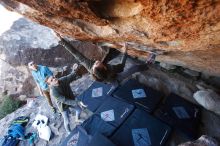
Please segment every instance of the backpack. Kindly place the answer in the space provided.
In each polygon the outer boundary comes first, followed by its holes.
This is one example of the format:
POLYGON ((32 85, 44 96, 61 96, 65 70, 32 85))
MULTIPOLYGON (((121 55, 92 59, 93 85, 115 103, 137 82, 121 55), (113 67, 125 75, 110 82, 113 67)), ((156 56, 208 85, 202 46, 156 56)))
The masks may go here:
POLYGON ((20 139, 24 139, 25 135, 25 127, 29 121, 29 118, 27 117, 21 116, 23 117, 19 117, 13 120, 10 125, 7 132, 7 135, 6 135, 1 139, 0 146, 15 146, 19 143, 20 139))
POLYGON ((2 140, 2 142, 0 146, 17 146, 18 142, 19 144, 19 139, 12 137, 8 135, 4 136, 4 138, 2 140))
POLYGON ((11 125, 18 124, 23 125, 21 126, 25 127, 29 121, 29 117, 23 116, 19 117, 18 117, 11 122, 11 125))

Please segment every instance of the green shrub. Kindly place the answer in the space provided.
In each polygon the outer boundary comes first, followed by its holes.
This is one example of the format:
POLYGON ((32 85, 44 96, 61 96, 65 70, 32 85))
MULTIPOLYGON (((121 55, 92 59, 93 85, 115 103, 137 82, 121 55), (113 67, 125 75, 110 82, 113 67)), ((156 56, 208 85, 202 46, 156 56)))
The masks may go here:
POLYGON ((17 109, 21 106, 21 101, 16 100, 9 96, 4 96, 2 101, 0 105, 0 119, 4 118, 5 116, 11 113, 17 109))

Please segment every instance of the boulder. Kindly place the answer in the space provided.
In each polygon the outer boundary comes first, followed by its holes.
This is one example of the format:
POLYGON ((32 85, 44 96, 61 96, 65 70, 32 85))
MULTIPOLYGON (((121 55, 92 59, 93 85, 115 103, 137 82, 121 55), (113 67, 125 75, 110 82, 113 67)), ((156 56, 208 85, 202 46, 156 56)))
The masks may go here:
POLYGON ((179 146, 218 146, 218 142, 213 138, 206 135, 202 135, 198 140, 188 142, 178 145, 179 146))
POLYGON ((176 67, 177 66, 166 63, 162 62, 161 61, 160 66, 165 69, 170 70, 176 69, 176 67))
POLYGON ((193 77, 197 77, 201 74, 198 72, 193 70, 187 69, 186 68, 183 72, 188 75, 193 77))
POLYGON ((21 101, 26 101, 27 97, 26 95, 21 95, 17 98, 21 101))
POLYGON ((196 101, 206 109, 211 111, 219 115, 220 115, 220 95, 219 95, 215 92, 210 89, 203 89, 201 90, 200 90, 194 93, 193 96, 196 101))
MULTIPOLYGON (((167 53, 165 54, 161 54, 155 59, 158 61, 185 67, 205 73, 219 76, 220 72, 220 30, 219 32, 220 24, 220 1, 211 1, 203 0, 191 1, 169 0, 165 1, 145 0, 114 0, 110 1, 106 0, 89 0, 85 1, 73 0, 60 1, 48 0, 41 1, 37 0, 1 0, 1 3, 7 8, 15 11, 29 18, 30 19, 55 30, 61 34, 77 40, 96 42, 94 43, 102 42, 109 44, 113 44, 112 47, 120 50, 121 42, 128 42, 129 45, 128 54, 140 58, 146 58, 149 54, 152 51, 157 53, 162 51, 167 53)), ((85 54, 96 52, 91 49, 86 49, 85 54)), ((21 37, 15 36, 16 40, 22 39, 21 37)))

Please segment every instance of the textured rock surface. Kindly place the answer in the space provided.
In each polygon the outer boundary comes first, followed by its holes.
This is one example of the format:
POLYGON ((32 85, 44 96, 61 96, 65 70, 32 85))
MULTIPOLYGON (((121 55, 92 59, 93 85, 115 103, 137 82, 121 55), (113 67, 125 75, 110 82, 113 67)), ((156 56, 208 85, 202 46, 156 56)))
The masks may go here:
POLYGON ((186 67, 191 69, 197 71, 212 75, 219 76, 220 76, 219 68, 220 66, 220 49, 208 49, 204 51, 201 50, 185 52, 180 52, 176 51, 176 52, 173 51, 168 53, 168 55, 161 55, 157 57, 158 62, 159 61, 163 61, 167 63, 174 64, 180 66, 186 67))
POLYGON ((206 135, 202 135, 198 140, 192 142, 188 142, 183 144, 177 145, 180 146, 218 146, 219 145, 217 141, 213 138, 206 135))
POLYGON ((220 102, 220 95, 219 95, 215 92, 209 89, 202 89, 204 90, 200 90, 194 93, 193 96, 196 101, 206 109, 214 112, 219 115, 220 115, 220 106, 219 108, 220 102))
MULTIPOLYGON (((51 29, 38 24, 23 18, 19 19, 20 20, 15 21, 11 28, 0 36, 0 92, 7 90, 9 94, 12 94, 17 97, 20 95, 27 95, 28 97, 33 95, 35 84, 32 77, 30 76, 30 72, 26 66, 28 62, 32 60, 39 64, 45 65, 53 68, 57 68, 65 66, 72 66, 76 61, 69 52, 64 49, 63 47, 58 45, 58 42, 54 33, 51 29)), ((93 44, 88 42, 72 41, 72 45, 75 47, 86 56, 91 59, 98 59, 102 60, 108 51, 108 49, 102 49, 93 44)))
POLYGON ((8 51, 14 51, 14 54, 16 54, 18 50, 20 50, 28 48, 39 48, 50 49, 50 48, 58 45, 58 42, 52 30, 46 27, 40 25, 29 20, 24 18, 21 18, 19 19, 13 23, 12 27, 7 31, 3 33, 0 37, 0 49, 8 49, 8 51))
POLYGON ((144 51, 155 50, 162 50, 168 52, 165 56, 158 57, 159 61, 182 66, 187 66, 192 69, 219 76, 220 72, 220 30, 220 1, 206 0, 191 1, 167 0, 163 1, 145 0, 114 0, 110 1, 106 0, 87 1, 81 2, 77 0, 62 1, 60 0, 44 0, 46 1, 38 0, 1 0, 6 7, 12 10, 16 11, 37 22, 53 29, 63 34, 76 39, 97 42, 110 42, 116 45, 119 42, 129 42, 131 50, 129 50, 129 53, 135 56, 142 57, 147 56, 147 53, 140 53, 140 50, 144 51))

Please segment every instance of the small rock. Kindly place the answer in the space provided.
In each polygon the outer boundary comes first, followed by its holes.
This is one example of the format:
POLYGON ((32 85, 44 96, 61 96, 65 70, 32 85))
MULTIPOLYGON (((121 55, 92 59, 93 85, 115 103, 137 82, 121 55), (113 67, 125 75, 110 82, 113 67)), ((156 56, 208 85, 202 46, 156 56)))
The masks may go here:
POLYGON ((220 106, 219 108, 220 102, 220 96, 216 93, 213 91, 209 89, 203 89, 205 90, 200 90, 196 92, 195 92, 193 96, 196 101, 201 105, 208 110, 212 111, 219 115, 220 115, 220 106))
POLYGON ((31 98, 28 98, 27 101, 27 106, 30 108, 34 108, 38 107, 38 105, 35 99, 31 98))
POLYGON ((218 142, 213 138, 206 135, 202 135, 198 140, 194 141, 187 142, 179 145, 177 146, 218 146, 218 142))
POLYGON ((167 70, 171 70, 176 69, 176 66, 174 65, 169 64, 162 62, 160 64, 161 67, 167 69, 167 70))
POLYGON ((22 101, 26 101, 27 97, 26 95, 21 95, 17 98, 22 101))

